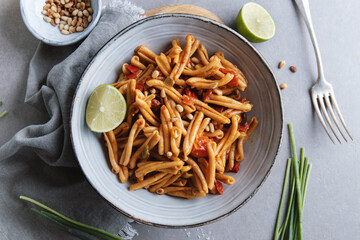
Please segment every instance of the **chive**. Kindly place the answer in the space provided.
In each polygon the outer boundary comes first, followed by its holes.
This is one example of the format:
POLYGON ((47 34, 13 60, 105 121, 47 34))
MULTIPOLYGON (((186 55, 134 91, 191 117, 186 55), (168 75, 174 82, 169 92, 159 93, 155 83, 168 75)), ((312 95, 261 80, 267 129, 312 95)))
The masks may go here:
POLYGON ((305 155, 305 149, 301 148, 299 160, 296 151, 296 147, 294 133, 292 126, 292 124, 288 124, 289 134, 290 138, 291 156, 288 160, 281 197, 276 223, 274 235, 274 240, 283 239, 287 239, 302 240, 302 216, 307 186, 312 165, 308 163, 308 159, 305 155), (285 213, 283 219, 284 219, 281 227, 279 227, 283 213, 285 213), (287 198, 287 206, 285 209, 284 204, 287 198), (287 187, 288 189, 287 197, 285 193, 287 187))
POLYGON ((43 212, 41 212, 33 208, 31 208, 32 211, 42 216, 55 223, 62 228, 68 232, 79 238, 83 240, 91 240, 91 239, 84 235, 78 232, 73 229, 68 227, 60 222, 49 216, 48 216, 43 212))
POLYGON ((275 231, 274 240, 279 238, 280 232, 280 228, 281 214, 283 210, 283 206, 285 201, 285 196, 286 190, 288 187, 288 181, 290 170, 291 163, 291 159, 288 159, 287 163, 286 172, 285 174, 283 187, 282 191, 280 204, 277 218, 275 231))
POLYGON ((0 106, 2 106, 3 102, 1 100, 0 102, 0 106))
POLYGON ((169 76, 165 78, 167 79, 164 80, 164 82, 167 86, 172 87, 174 84, 174 80, 169 76))
POLYGON ((25 196, 20 196, 20 199, 30 202, 46 210, 60 218, 66 222, 66 225, 70 225, 73 226, 82 231, 87 231, 89 234, 91 231, 92 235, 94 233, 99 234, 95 236, 98 236, 104 238, 102 239, 111 240, 124 240, 120 237, 112 234, 105 231, 101 229, 84 224, 71 219, 54 210, 39 202, 35 200, 25 196))
POLYGON ((0 114, 0 119, 5 116, 8 112, 5 110, 4 112, 0 114))

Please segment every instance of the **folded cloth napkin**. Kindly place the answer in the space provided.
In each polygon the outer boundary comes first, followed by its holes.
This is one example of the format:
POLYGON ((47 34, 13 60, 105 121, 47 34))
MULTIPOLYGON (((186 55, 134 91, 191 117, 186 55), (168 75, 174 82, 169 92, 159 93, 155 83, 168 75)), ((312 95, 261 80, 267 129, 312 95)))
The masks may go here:
MULTIPOLYGON (((128 2, 118 1, 112 1, 104 9, 100 20, 92 32, 82 43, 64 47, 55 47, 40 43, 30 63, 25 101, 48 115, 50 119, 44 124, 28 126, 21 130, 9 141, 0 148, 0 181, 2 181, 0 203, 0 239, 64 239, 64 236, 59 235, 51 236, 48 228, 50 223, 35 216, 28 210, 29 206, 17 199, 19 195, 27 195, 87 224, 97 226, 109 231, 117 231, 131 238, 135 233, 129 224, 131 220, 122 215, 112 208, 101 199, 90 186, 80 170, 71 146, 69 125, 70 111, 73 95, 83 71, 92 58, 107 41, 122 29, 140 18, 143 10, 128 2)), ((65 239, 70 239, 68 235, 65 239)))

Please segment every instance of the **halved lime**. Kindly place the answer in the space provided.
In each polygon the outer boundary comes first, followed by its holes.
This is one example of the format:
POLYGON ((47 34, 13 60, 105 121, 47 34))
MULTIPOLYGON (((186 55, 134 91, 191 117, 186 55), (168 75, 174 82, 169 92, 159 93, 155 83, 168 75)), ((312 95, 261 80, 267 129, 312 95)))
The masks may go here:
POLYGON ((102 84, 95 88, 91 94, 88 101, 86 111, 86 122, 88 126, 92 131, 97 132, 107 132, 112 130, 119 126, 123 121, 125 117, 126 113, 126 102, 123 96, 118 89, 111 85, 107 84, 102 84))
POLYGON ((263 7, 256 3, 250 2, 244 5, 241 9, 236 19, 238 32, 242 35, 248 40, 252 42, 262 42, 271 39, 275 34, 275 24, 271 16, 263 7))

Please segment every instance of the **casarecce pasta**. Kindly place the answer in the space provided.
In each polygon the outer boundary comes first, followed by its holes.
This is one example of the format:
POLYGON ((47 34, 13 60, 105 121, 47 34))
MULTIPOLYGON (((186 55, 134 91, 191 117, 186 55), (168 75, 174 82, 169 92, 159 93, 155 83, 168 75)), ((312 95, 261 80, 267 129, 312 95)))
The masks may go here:
POLYGON ((104 133, 104 137, 108 151, 112 172, 117 175, 122 183, 131 181, 130 190, 148 189, 151 193, 164 194, 179 197, 188 198, 203 197, 207 194, 223 194, 223 184, 231 185, 235 183, 235 178, 227 172, 238 172, 240 164, 244 159, 243 146, 258 124, 256 117, 247 120, 246 113, 252 109, 253 105, 245 98, 240 96, 247 86, 248 82, 243 73, 219 51, 210 56, 202 43, 189 34, 186 38, 186 43, 183 49, 179 40, 172 40, 170 49, 166 52, 157 54, 143 44, 135 49, 135 53, 130 62, 122 64, 122 72, 114 85, 125 96, 127 103, 127 113, 125 121, 113 131, 104 133))

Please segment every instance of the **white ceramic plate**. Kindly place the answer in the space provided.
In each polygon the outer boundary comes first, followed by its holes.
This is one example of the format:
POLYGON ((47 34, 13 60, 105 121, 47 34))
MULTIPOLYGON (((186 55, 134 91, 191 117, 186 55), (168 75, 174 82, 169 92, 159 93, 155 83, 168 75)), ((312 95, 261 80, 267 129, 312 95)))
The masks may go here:
POLYGON ((205 18, 183 14, 165 14, 143 19, 131 25, 119 33, 102 48, 88 66, 83 75, 74 98, 71 120, 71 127, 73 146, 80 165, 90 183, 103 198, 122 213, 138 221, 152 225, 176 228, 198 226, 223 218, 241 207, 255 194, 270 172, 275 160, 280 145, 283 125, 282 108, 279 90, 273 74, 269 66, 257 51, 243 38, 233 30, 223 25, 205 18), (190 33, 207 47, 210 54, 220 50, 224 52, 226 58, 237 65, 244 73, 249 81, 249 85, 244 95, 253 103, 254 107, 250 115, 255 115, 259 121, 259 126, 245 145, 245 159, 241 164, 240 171, 233 175, 237 182, 231 186, 225 186, 224 195, 209 195, 203 198, 189 200, 151 193, 146 190, 128 191, 129 183, 122 184, 111 171, 106 151, 101 136, 90 131, 86 125, 85 118, 85 110, 88 97, 96 86, 105 83, 112 83, 117 80, 118 75, 124 62, 129 62, 135 48, 143 43, 157 53, 169 49, 171 40, 179 38, 184 46, 185 36, 190 33))
POLYGON ((91 6, 94 11, 93 16, 92 14, 93 19, 87 28, 85 28, 83 32, 78 32, 67 35, 61 33, 58 26, 53 26, 49 23, 45 22, 43 19, 45 16, 41 13, 45 4, 45 0, 20 0, 20 9, 23 20, 25 24, 29 30, 35 37, 41 41, 50 45, 57 46, 62 46, 72 44, 77 42, 86 37, 92 30, 96 25, 100 18, 102 5, 102 0, 91 0, 91 6))

